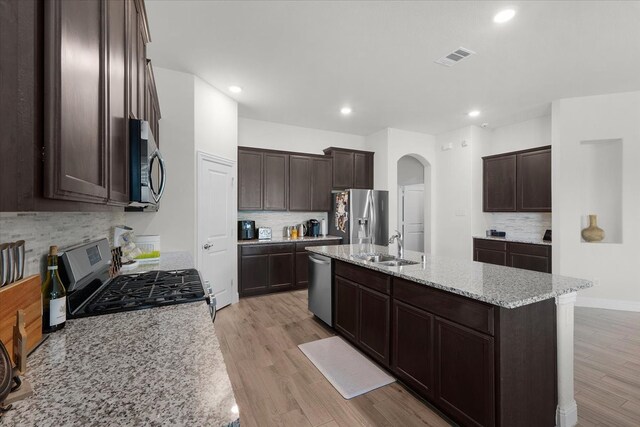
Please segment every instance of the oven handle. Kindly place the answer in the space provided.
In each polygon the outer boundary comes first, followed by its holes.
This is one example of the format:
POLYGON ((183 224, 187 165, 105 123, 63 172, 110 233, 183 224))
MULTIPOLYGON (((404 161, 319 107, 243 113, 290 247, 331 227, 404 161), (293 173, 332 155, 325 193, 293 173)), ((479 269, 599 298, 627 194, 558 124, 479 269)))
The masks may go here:
POLYGON ((217 301, 212 289, 209 281, 205 281, 205 285, 206 289, 205 288, 206 295, 205 299, 208 305, 211 318, 212 318, 212 323, 216 322, 215 321, 216 315, 216 307, 217 301))

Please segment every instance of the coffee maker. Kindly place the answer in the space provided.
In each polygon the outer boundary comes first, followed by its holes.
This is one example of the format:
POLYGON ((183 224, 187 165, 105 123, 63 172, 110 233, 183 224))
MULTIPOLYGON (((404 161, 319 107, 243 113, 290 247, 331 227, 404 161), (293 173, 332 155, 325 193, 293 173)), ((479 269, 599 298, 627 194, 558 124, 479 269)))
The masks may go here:
POLYGON ((238 240, 249 240, 256 239, 255 225, 255 221, 249 220, 238 220, 238 240))
POLYGON ((310 219, 307 223, 307 232, 308 236, 313 237, 318 237, 320 234, 320 223, 318 220, 314 219, 310 219))

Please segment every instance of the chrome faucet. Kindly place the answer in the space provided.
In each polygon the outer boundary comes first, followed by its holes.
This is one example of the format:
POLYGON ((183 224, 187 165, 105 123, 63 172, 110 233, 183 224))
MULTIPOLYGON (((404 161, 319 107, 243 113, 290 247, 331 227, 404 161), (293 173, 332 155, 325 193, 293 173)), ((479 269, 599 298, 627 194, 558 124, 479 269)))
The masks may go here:
POLYGON ((403 239, 402 233, 397 230, 395 230, 395 234, 390 237, 388 243, 390 244, 396 241, 397 243, 398 248, 397 252, 397 256, 400 260, 404 258, 404 254, 403 239))

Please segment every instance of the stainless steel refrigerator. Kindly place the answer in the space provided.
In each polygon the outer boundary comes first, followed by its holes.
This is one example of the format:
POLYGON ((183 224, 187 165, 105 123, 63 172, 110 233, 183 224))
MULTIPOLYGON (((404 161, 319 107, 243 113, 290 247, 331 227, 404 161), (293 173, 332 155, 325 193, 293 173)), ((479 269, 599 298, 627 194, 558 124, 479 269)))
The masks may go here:
POLYGON ((388 225, 389 221, 388 214, 388 191, 352 189, 342 191, 332 192, 332 209, 329 219, 329 231, 331 235, 340 236, 343 244, 358 244, 369 243, 378 245, 387 246, 389 237, 388 232, 388 225))

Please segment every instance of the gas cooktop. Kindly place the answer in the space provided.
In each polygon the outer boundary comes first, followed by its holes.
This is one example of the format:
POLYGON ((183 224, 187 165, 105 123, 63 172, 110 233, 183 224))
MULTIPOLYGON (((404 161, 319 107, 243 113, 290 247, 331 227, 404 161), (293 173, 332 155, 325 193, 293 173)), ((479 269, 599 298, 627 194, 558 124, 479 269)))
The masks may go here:
POLYGON ((154 271, 138 274, 117 276, 113 279, 85 305, 85 312, 89 314, 99 314, 132 310, 203 300, 205 295, 198 271, 193 269, 165 271, 154 271))
POLYGON ((143 273, 120 275, 110 279, 108 259, 110 252, 108 242, 104 239, 65 250, 60 256, 60 271, 63 282, 68 285, 68 317, 73 318, 114 313, 206 300, 210 306, 210 310, 215 308, 215 299, 204 290, 202 278, 196 269, 186 269, 162 271, 151 271, 143 273))

